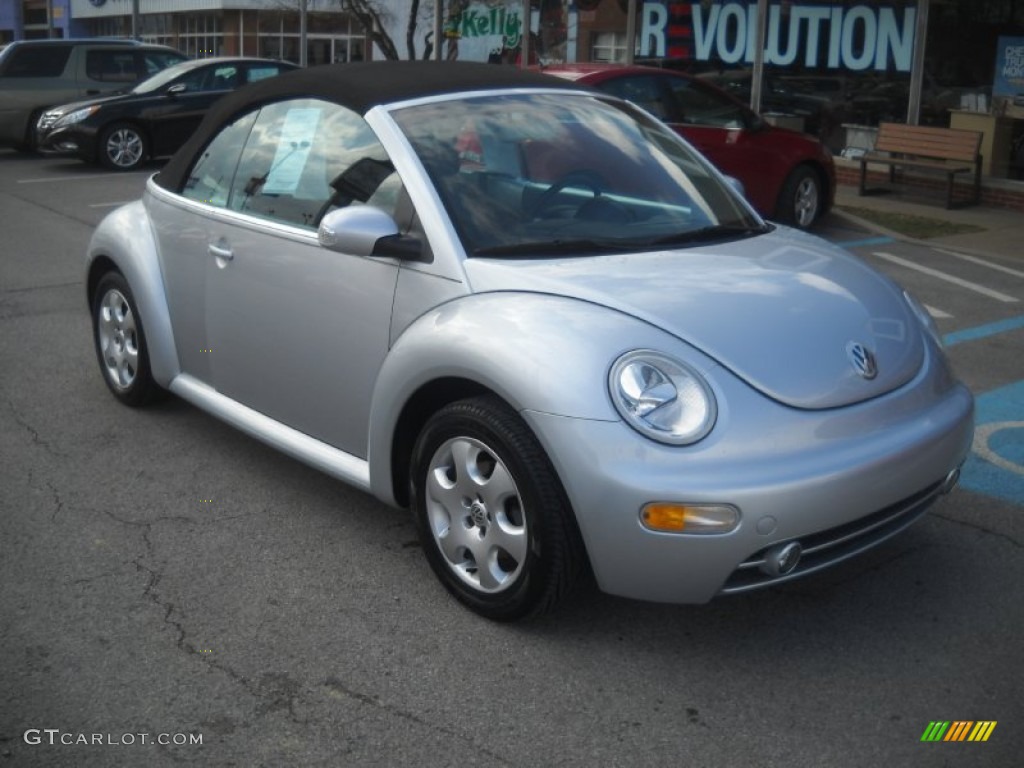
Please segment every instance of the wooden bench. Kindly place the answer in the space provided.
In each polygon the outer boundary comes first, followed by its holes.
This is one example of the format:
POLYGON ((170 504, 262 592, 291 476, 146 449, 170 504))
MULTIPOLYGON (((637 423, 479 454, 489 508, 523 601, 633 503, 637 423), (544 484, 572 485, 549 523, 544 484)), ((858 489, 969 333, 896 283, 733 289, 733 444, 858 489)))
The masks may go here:
POLYGON ((890 183, 894 183, 896 168, 906 168, 944 172, 947 177, 947 191, 946 208, 952 208, 954 200, 954 178, 956 174, 974 172, 973 204, 980 202, 981 178, 981 164, 980 145, 983 137, 980 132, 936 127, 916 126, 893 123, 881 123, 874 149, 860 157, 859 195, 867 194, 866 183, 867 163, 888 164, 890 183))

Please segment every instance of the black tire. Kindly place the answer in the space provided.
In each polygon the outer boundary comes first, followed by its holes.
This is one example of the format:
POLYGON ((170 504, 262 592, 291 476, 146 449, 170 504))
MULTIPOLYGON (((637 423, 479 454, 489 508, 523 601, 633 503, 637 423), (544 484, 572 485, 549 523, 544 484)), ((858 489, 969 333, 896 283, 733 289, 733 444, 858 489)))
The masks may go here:
POLYGON ((821 179, 814 169, 806 165, 801 165, 792 170, 783 185, 776 211, 776 218, 783 223, 804 230, 809 229, 823 213, 826 204, 825 195, 821 179))
POLYGON ((580 536, 562 486, 539 442, 518 415, 495 396, 485 396, 454 402, 434 414, 423 428, 414 447, 411 474, 411 495, 416 523, 427 560, 441 582, 460 601, 480 615, 493 620, 511 621, 548 611, 569 593, 584 567, 585 556, 580 536), (466 471, 458 472, 460 458, 466 471))
POLYGON ((129 406, 142 406, 160 397, 164 392, 152 378, 142 320, 129 285, 120 273, 111 270, 100 279, 92 298, 91 309, 94 345, 102 375, 109 389, 118 400, 129 406))
POLYGON ((110 125, 100 132, 97 150, 99 162, 108 169, 120 171, 132 171, 137 169, 147 160, 149 153, 149 143, 146 135, 137 125, 122 122, 110 125))

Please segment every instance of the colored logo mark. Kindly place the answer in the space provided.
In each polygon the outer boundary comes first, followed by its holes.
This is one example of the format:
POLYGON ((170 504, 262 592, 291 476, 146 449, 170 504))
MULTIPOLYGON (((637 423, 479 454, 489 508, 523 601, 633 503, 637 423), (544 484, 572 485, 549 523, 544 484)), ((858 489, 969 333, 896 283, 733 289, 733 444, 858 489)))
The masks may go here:
POLYGON ((988 740, 998 721, 931 721, 920 738, 921 742, 954 741, 958 742, 967 741, 981 742, 988 740))

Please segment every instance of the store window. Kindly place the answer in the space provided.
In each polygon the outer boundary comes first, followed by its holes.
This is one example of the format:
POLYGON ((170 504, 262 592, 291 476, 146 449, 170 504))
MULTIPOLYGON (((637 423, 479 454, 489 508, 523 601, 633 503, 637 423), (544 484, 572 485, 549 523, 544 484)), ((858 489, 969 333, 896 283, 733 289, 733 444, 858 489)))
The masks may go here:
POLYGON ((593 34, 591 45, 591 61, 605 63, 617 63, 625 61, 627 48, 625 32, 599 32, 593 34))

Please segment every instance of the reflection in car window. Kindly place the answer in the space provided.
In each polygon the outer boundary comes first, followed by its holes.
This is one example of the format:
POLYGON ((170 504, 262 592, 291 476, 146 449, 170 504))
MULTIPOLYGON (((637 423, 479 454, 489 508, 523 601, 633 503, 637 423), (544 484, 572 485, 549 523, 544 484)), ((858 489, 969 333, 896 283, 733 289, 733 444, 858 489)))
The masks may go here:
POLYGON ((677 77, 668 78, 670 89, 682 113, 680 122, 692 124, 737 129, 746 127, 745 112, 741 106, 699 82, 677 77))
POLYGON ((232 180, 242 149, 256 119, 258 112, 253 112, 228 125, 210 143, 203 152, 189 174, 182 193, 185 197, 200 202, 221 207, 227 205, 232 180))
POLYGON ((264 106, 244 150, 231 191, 228 207, 234 210, 307 228, 315 228, 324 214, 332 208, 356 204, 374 204, 393 214, 401 184, 383 149, 370 128, 358 114, 334 104, 312 99, 302 99, 264 106))
POLYGON ((432 181, 469 255, 593 254, 603 249, 646 248, 699 231, 746 230, 759 227, 703 160, 689 149, 674 132, 627 104, 598 97, 557 94, 521 96, 515 94, 454 99, 393 110, 392 115, 409 140, 432 181))

